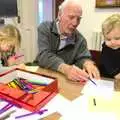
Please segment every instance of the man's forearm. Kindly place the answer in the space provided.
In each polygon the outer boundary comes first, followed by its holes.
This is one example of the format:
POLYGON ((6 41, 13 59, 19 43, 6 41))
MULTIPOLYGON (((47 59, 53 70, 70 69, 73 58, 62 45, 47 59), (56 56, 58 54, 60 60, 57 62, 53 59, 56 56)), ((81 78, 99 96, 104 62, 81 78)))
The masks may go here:
POLYGON ((45 68, 49 68, 53 70, 57 71, 58 67, 61 63, 64 63, 64 60, 63 60, 52 53, 45 52, 37 56, 36 60, 40 66, 45 68))

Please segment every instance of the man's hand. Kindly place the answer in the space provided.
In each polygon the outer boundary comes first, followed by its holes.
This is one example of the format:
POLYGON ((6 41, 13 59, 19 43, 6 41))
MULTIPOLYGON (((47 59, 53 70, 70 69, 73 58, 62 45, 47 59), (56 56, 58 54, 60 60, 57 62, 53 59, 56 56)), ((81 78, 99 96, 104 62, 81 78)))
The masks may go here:
POLYGON ((90 78, 100 79, 100 73, 98 69, 94 63, 94 62, 90 60, 86 60, 83 65, 83 69, 88 73, 90 78))
POLYGON ((66 77, 70 80, 75 81, 79 81, 77 82, 82 81, 86 81, 89 76, 85 71, 77 67, 77 66, 65 64, 61 64, 58 69, 58 71, 66 75, 66 77))

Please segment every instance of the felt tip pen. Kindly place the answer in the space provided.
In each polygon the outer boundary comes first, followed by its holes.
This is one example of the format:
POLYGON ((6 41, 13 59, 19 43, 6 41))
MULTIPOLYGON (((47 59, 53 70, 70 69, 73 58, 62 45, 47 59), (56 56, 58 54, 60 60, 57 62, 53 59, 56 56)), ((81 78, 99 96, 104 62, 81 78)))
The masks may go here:
POLYGON ((0 109, 0 112, 4 110, 10 105, 12 104, 8 103, 4 106, 4 107, 0 109))
POLYGON ((97 99, 93 98, 93 103, 95 107, 96 105, 96 100, 97 99))
POLYGON ((90 80, 93 84, 97 86, 97 84, 89 77, 88 76, 88 80, 90 80))
POLYGON ((16 79, 12 80, 22 89, 23 89, 27 88, 19 81, 21 80, 16 79))
MULTIPOLYGON (((87 81, 88 80, 90 80, 94 85, 98 85, 89 77, 85 77, 81 75, 79 75, 80 78, 87 81)), ((79 69, 74 65, 72 66, 77 69, 79 69)))
POLYGON ((47 86, 49 84, 39 83, 31 83, 34 85, 43 86, 47 86))
POLYGON ((17 59, 24 56, 25 55, 15 55, 14 58, 17 59))
POLYGON ((83 76, 80 76, 81 79, 88 81, 88 80, 92 82, 93 84, 97 86, 97 84, 89 77, 87 78, 83 76))
POLYGON ((18 88, 14 81, 13 81, 8 84, 10 84, 12 88, 18 88))
POLYGON ((18 119, 24 117, 30 116, 35 114, 39 114, 40 115, 44 114, 44 112, 48 111, 48 109, 44 109, 37 112, 34 112, 22 115, 14 117, 16 118, 14 119, 18 119))
POLYGON ((97 86, 97 85, 90 77, 86 78, 82 76, 81 75, 81 79, 88 81, 86 80, 88 80, 92 82, 93 84, 97 86))
POLYGON ((9 103, 6 105, 1 109, 0 110, 0 114, 4 113, 5 112, 10 109, 10 108, 14 106, 15 105, 9 103))

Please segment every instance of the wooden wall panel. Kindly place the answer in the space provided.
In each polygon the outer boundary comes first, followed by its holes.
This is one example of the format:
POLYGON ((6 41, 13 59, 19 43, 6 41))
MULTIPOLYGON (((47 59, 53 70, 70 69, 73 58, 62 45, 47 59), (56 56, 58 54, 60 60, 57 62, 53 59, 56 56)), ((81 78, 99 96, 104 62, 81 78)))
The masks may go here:
POLYGON ((55 16, 57 19, 58 9, 59 5, 65 0, 55 0, 55 16))

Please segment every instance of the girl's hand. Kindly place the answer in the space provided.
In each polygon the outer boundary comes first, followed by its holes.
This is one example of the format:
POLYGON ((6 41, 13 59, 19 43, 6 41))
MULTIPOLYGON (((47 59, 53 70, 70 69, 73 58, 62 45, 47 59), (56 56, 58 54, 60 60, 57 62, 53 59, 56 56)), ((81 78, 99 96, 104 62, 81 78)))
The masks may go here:
POLYGON ((17 54, 19 55, 10 56, 7 61, 8 62, 8 66, 15 65, 17 65, 23 63, 24 59, 24 55, 21 55, 17 54))
POLYGON ((9 67, 10 66, 17 64, 16 63, 16 61, 15 56, 10 56, 7 61, 9 67))

